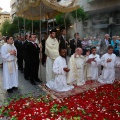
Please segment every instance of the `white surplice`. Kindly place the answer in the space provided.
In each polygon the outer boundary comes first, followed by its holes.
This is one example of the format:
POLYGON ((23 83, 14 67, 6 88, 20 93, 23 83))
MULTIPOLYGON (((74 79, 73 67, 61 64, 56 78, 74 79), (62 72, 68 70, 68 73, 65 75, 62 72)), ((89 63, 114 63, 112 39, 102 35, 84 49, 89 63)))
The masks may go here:
POLYGON ((101 58, 101 64, 103 67, 102 74, 99 78, 98 81, 105 84, 105 83, 110 84, 114 82, 115 78, 115 66, 119 66, 118 67, 120 66, 120 62, 116 60, 118 59, 117 58, 115 54, 109 54, 108 53, 104 54, 101 58), (107 59, 109 59, 107 58, 112 59, 112 61, 107 63, 107 59))
POLYGON ((6 44, 4 44, 1 49, 1 54, 3 62, 3 88, 5 89, 9 89, 13 87, 18 87, 18 73, 17 62, 16 64, 17 59, 16 56, 12 55, 10 55, 10 51, 13 50, 15 50, 17 53, 17 51, 14 45, 6 44))
POLYGON ((75 86, 67 85, 66 78, 66 72, 62 69, 67 67, 65 58, 64 58, 60 56, 56 58, 53 65, 53 72, 55 76, 55 79, 53 80, 48 81, 46 84, 46 86, 53 90, 63 92, 61 91, 66 91, 70 90, 74 88, 74 87, 75 86))
POLYGON ((95 58, 96 62, 92 61, 90 65, 90 66, 91 78, 92 76, 91 80, 98 80, 98 68, 101 62, 100 58, 98 54, 92 55, 94 54, 90 54, 89 57, 90 58, 95 58))
MULTIPOLYGON (((89 63, 86 63, 84 72, 85 76, 85 80, 88 81, 86 80, 91 80, 92 77, 91 72, 91 68, 89 63)), ((89 58, 90 57, 85 55, 85 60, 86 62, 89 58)))
POLYGON ((52 71, 54 61, 59 55, 59 44, 56 38, 54 38, 54 39, 49 36, 47 40, 46 39, 46 43, 45 54, 47 55, 46 66, 46 81, 48 81, 52 79, 54 79, 54 75, 52 71))
POLYGON ((4 42, 4 40, 0 40, 0 64, 2 64, 2 60, 1 53, 1 47, 3 46, 4 42))
POLYGON ((85 57, 81 55, 82 56, 76 55, 78 56, 74 57, 74 54, 73 54, 70 59, 69 64, 70 71, 67 76, 67 83, 73 83, 73 82, 79 86, 85 84, 85 68, 86 62, 85 57))

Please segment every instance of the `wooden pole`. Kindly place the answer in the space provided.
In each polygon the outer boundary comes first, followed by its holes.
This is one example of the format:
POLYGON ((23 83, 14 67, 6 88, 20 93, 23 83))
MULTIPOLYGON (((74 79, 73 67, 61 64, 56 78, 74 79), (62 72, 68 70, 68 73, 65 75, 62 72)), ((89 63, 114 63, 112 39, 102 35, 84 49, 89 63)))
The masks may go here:
POLYGON ((32 35, 33 33, 33 19, 32 21, 32 35))
POLYGON ((19 34, 21 34, 20 29, 19 17, 17 17, 18 19, 18 26, 19 34))
POLYGON ((54 21, 55 19, 53 17, 53 30, 55 25, 54 21))
POLYGON ((25 17, 24 19, 24 42, 25 40, 25 17))
MULTIPOLYGON (((41 15, 41 5, 40 5, 40 21, 39 22, 40 22, 39 29, 40 29, 40 32, 39 33, 40 33, 40 36, 39 37, 40 40, 39 41, 40 41, 40 44, 42 44, 41 41, 42 38, 41 38, 41 33, 43 33, 41 32, 42 29, 41 29, 41 16, 43 16, 41 15)), ((40 63, 40 79, 42 81, 42 67, 41 67, 41 63, 40 63)), ((40 60, 42 58, 42 51, 41 51, 41 48, 40 48, 40 60)), ((42 47, 40 46, 40 47, 42 47)))
POLYGON ((49 32, 48 31, 49 31, 48 26, 48 17, 47 19, 47 36, 49 32))
MULTIPOLYGON (((32 35, 33 33, 33 19, 32 21, 32 35)), ((32 6, 31 8, 31 18, 32 16, 32 6)))

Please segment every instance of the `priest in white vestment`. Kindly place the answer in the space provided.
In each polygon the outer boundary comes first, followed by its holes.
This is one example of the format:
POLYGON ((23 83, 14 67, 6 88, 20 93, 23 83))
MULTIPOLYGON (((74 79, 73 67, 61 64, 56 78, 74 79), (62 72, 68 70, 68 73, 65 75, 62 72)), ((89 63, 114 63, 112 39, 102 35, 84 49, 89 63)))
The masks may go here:
POLYGON ((96 54, 97 50, 96 47, 92 47, 91 52, 92 50, 92 54, 89 55, 89 59, 91 59, 91 60, 89 64, 90 64, 90 68, 91 76, 92 77, 91 80, 98 80, 98 68, 100 64, 101 61, 99 56, 100 55, 96 54))
POLYGON ((65 58, 66 54, 66 50, 65 49, 61 49, 60 52, 60 56, 55 59, 53 66, 53 72, 55 76, 55 79, 53 80, 48 81, 46 85, 48 87, 53 90, 61 92, 63 91, 67 91, 72 89, 75 87, 71 85, 67 85, 66 77, 66 73, 70 71, 69 70, 67 67, 65 58))
POLYGON ((56 33, 53 29, 51 32, 50 30, 50 34, 47 40, 46 41, 45 54, 47 55, 46 66, 46 81, 48 81, 54 79, 54 75, 52 71, 54 61, 59 55, 59 44, 56 38, 55 39, 56 33))
POLYGON ((70 71, 67 76, 67 83, 74 84, 72 83, 77 84, 77 86, 80 86, 85 84, 85 70, 86 60, 84 56, 82 54, 82 49, 81 48, 77 48, 75 54, 72 55, 70 59, 69 64, 70 71))
POLYGON ((18 70, 16 61, 17 61, 16 55, 17 53, 15 46, 13 44, 13 38, 11 37, 6 37, 6 41, 7 43, 2 46, 1 51, 1 55, 3 62, 3 81, 2 79, 3 83, 3 88, 7 90, 7 91, 11 93, 14 91, 12 90, 17 90, 18 88, 17 89, 18 85, 18 70))
POLYGON ((101 58, 101 64, 103 67, 102 74, 99 78, 98 80, 100 83, 107 84, 112 84, 114 82, 115 78, 115 66, 119 66, 118 67, 120 66, 120 62, 116 60, 118 59, 117 58, 115 54, 113 54, 113 48, 114 47, 110 46, 108 48, 108 53, 104 54, 101 58))
POLYGON ((2 63, 1 52, 1 48, 4 44, 4 41, 5 37, 3 37, 1 41, 0 39, 0 66, 2 63))

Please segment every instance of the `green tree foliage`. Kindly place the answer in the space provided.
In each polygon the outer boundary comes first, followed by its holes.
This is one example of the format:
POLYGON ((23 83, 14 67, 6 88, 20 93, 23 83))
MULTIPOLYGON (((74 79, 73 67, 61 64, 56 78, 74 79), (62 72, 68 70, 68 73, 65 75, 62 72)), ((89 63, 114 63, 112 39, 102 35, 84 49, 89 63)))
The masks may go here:
POLYGON ((6 20, 3 24, 0 31, 1 32, 3 36, 9 35, 11 34, 8 34, 11 28, 11 24, 10 21, 6 20))
MULTIPOLYGON (((22 34, 24 31, 24 18, 20 17, 15 17, 12 22, 8 21, 5 21, 2 26, 1 30, 0 30, 3 36, 9 35, 12 36, 16 33, 19 33, 19 30, 22 34), (19 28, 18 26, 19 24, 19 28)), ((25 27, 26 33, 28 31, 32 31, 32 21, 27 19, 25 19, 25 27)), ((37 21, 33 21, 33 29, 34 33, 35 31, 39 31, 39 25, 40 21, 38 19, 37 21)))
POLYGON ((65 22, 69 25, 73 23, 71 19, 71 17, 69 13, 65 13, 67 14, 60 14, 56 16, 56 23, 59 25, 64 25, 65 23, 65 22), (65 21, 64 22, 64 20, 65 20, 65 21))
POLYGON ((83 20, 81 21, 83 21, 87 19, 89 18, 87 17, 89 17, 87 13, 85 13, 83 8, 80 8, 76 10, 71 12, 71 15, 75 20, 77 15, 78 22, 79 21, 83 20))
MULTIPOLYGON (((84 21, 87 19, 88 19, 88 15, 85 13, 83 8, 80 8, 72 12, 63 14, 60 14, 56 16, 56 23, 59 25, 63 25, 64 27, 64 25, 66 21, 66 28, 67 28, 75 22, 76 18, 76 12, 77 14, 77 18, 80 22, 81 20, 84 21), (65 20, 65 22, 63 21, 65 20)), ((8 21, 5 21, 2 26, 1 31, 2 35, 6 36, 7 35, 13 36, 14 34, 19 32, 19 30, 22 34, 24 31, 24 18, 20 17, 15 17, 13 21, 12 22, 8 21), (18 24, 19 22, 19 26, 18 28, 18 24)), ((27 19, 25 19, 25 28, 26 32, 28 31, 32 31, 32 21, 27 19)), ((33 31, 35 32, 39 32, 40 24, 39 25, 40 21, 38 19, 37 21, 33 21, 33 31)), ((47 22, 46 24, 46 22, 42 22, 42 26, 41 26, 43 30, 46 29, 47 22)))
POLYGON ((57 24, 58 24, 64 25, 64 19, 65 19, 67 27, 68 27, 75 22, 77 16, 77 20, 80 21, 86 21, 84 20, 88 19, 88 14, 84 12, 84 9, 82 8, 80 8, 76 10, 69 13, 61 14, 60 14, 56 16, 56 20, 57 24))

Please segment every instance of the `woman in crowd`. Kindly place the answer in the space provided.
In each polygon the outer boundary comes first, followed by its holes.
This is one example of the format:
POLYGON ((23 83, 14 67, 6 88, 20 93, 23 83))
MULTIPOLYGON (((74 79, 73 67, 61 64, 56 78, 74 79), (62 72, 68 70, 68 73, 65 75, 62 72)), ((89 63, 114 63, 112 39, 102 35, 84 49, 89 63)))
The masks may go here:
POLYGON ((117 36, 113 36, 113 39, 111 41, 111 46, 115 48, 114 49, 113 53, 117 56, 119 56, 119 47, 120 41, 118 39, 117 41, 117 36))

